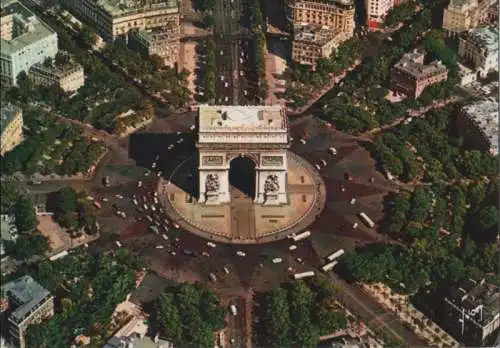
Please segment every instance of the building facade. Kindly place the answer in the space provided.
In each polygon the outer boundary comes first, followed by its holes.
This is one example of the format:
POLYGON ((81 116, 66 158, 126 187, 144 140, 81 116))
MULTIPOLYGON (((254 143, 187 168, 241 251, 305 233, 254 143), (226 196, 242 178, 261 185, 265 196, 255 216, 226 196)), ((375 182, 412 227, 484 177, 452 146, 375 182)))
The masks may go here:
POLYGON ((1 307, 3 311, 7 311, 9 338, 18 348, 26 348, 25 335, 26 330, 29 325, 39 323, 46 319, 51 318, 54 314, 54 298, 49 291, 44 288, 39 284, 30 276, 24 276, 2 286, 2 303, 7 304, 1 307))
POLYGON ((443 13, 443 27, 450 35, 455 35, 467 30, 474 28, 480 25, 482 21, 487 21, 490 8, 498 1, 496 0, 451 0, 448 6, 443 13))
POLYGON ((387 14, 390 9, 392 9, 395 4, 395 0, 365 0, 366 21, 369 28, 379 28, 384 21, 387 14))
POLYGON ((340 42, 342 35, 340 30, 323 26, 305 25, 294 28, 294 38, 292 44, 292 60, 300 64, 308 65, 315 67, 317 59, 330 57, 340 42))
POLYGON ((253 162, 255 170, 255 193, 254 202, 258 204, 277 205, 288 203, 287 184, 287 151, 289 144, 288 123, 285 110, 282 106, 199 106, 199 131, 197 145, 198 151, 199 203, 214 204, 229 203, 231 199, 229 180, 229 172, 232 161, 238 158, 245 157, 253 162))
POLYGON ((56 66, 55 64, 47 65, 39 63, 35 64, 29 71, 29 77, 33 80, 36 85, 49 86, 56 84, 65 92, 74 92, 84 85, 85 79, 83 67, 77 63, 72 62, 62 66, 56 66))
POLYGON ((23 141, 23 125, 22 110, 16 106, 9 104, 5 104, 0 109, 1 121, 0 123, 1 127, 0 144, 1 142, 0 151, 0 155, 4 156, 8 152, 10 151, 18 145, 23 141))
POLYGON ((143 30, 157 28, 179 25, 179 8, 176 0, 63 0, 64 4, 71 13, 94 29, 104 40, 111 41, 117 37, 126 35, 130 30, 137 29, 143 30))
POLYGON ((14 0, 10 1, 6 0, 1 2, 1 34, 2 34, 0 46, 0 77, 3 87, 16 86, 19 73, 28 71, 31 67, 37 63, 41 63, 47 58, 54 58, 58 51, 57 38, 57 33, 43 23, 30 11, 20 3, 14 0))
POLYGON ((499 50, 499 35, 498 28, 483 27, 468 30, 461 35, 459 39, 459 46, 458 53, 460 57, 478 72, 481 77, 485 77, 489 72, 498 71, 498 66, 499 62, 498 58, 499 50))
POLYGON ((497 101, 482 101, 477 103, 463 107, 457 118, 457 128, 460 136, 464 138, 465 143, 469 146, 485 152, 489 152, 495 155, 498 154, 498 150, 499 146, 498 139, 498 117, 499 113, 498 109, 499 105, 497 101))
POLYGON ((425 53, 416 50, 412 52, 404 54, 401 60, 392 68, 390 76, 389 86, 391 90, 397 93, 402 94, 414 99, 418 98, 426 87, 440 82, 446 80, 448 76, 448 70, 440 61, 434 61, 428 64, 424 64, 425 53))
POLYGON ((486 283, 484 279, 477 281, 470 279, 453 291, 451 295, 445 298, 445 314, 444 322, 449 325, 448 329, 453 333, 457 339, 467 345, 474 346, 479 346, 484 345, 486 341, 500 326, 500 293, 497 287, 486 283))
POLYGON ((341 31, 343 40, 347 40, 353 36, 355 25, 355 11, 354 2, 350 0, 290 0, 289 5, 292 21, 292 27, 306 23, 322 26, 327 26, 333 29, 337 29, 341 31))
POLYGON ((164 65, 172 67, 178 62, 180 49, 180 35, 179 26, 169 28, 160 30, 135 30, 130 32, 128 43, 130 48, 135 50, 144 55, 156 55, 164 59, 164 65))

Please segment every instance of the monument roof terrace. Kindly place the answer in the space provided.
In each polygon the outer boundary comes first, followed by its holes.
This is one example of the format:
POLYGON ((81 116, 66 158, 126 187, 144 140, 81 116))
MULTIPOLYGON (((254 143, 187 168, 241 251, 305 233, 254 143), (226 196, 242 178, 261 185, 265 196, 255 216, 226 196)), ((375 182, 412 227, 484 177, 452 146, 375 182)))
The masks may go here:
POLYGON ((200 106, 199 111, 199 129, 200 133, 222 133, 226 132, 237 133, 257 132, 276 133, 288 132, 288 124, 285 109, 280 106, 200 106))

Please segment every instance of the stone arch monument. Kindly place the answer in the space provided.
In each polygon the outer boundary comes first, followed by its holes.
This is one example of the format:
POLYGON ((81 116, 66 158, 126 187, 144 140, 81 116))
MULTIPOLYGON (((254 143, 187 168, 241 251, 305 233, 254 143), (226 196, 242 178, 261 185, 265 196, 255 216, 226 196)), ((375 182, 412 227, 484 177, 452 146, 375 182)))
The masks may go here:
POLYGON ((231 202, 229 178, 230 161, 239 156, 245 156, 255 163, 255 203, 266 205, 280 205, 288 203, 287 182, 287 173, 288 169, 287 156, 289 145, 289 135, 288 122, 284 108, 280 106, 200 106, 198 117, 198 138, 197 142, 198 160, 199 193, 198 202, 205 204, 222 204, 231 202))

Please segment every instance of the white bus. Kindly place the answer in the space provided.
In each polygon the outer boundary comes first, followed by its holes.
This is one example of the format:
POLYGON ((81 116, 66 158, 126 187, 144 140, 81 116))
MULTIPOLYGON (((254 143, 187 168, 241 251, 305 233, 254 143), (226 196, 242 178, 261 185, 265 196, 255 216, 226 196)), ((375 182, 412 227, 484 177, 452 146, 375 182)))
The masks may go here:
POLYGON ((342 249, 340 249, 326 257, 329 261, 333 261, 337 258, 343 255, 346 252, 342 249))
POLYGON ((61 252, 51 256, 50 258, 49 256, 49 260, 51 261, 54 261, 60 258, 62 258, 68 255, 68 251, 63 251, 61 252))
POLYGON ((333 261, 331 262, 330 262, 321 267, 321 269, 324 273, 325 272, 332 270, 338 263, 338 261, 333 261))
POLYGON ((361 212, 359 215, 359 216, 363 222, 369 226, 371 228, 372 228, 376 225, 375 224, 364 212, 361 212))
POLYGON ((306 271, 308 272, 297 273, 293 275, 294 279, 296 280, 305 278, 309 277, 313 277, 315 274, 315 272, 313 271, 306 271))
POLYGON ((308 238, 311 234, 311 232, 310 231, 306 231, 296 235, 294 234, 290 235, 290 238, 294 240, 295 242, 308 238))

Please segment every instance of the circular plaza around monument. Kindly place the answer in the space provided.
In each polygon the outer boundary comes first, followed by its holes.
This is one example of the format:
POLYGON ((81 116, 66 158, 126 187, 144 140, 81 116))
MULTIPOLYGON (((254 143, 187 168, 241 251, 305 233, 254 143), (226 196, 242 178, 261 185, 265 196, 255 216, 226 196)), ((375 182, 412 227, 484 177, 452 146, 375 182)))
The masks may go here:
POLYGON ((183 161, 172 172, 168 178, 160 180, 158 190, 160 194, 160 200, 164 206, 167 214, 180 227, 205 239, 219 242, 239 244, 249 244, 266 243, 285 238, 288 234, 301 232, 309 226, 323 210, 326 199, 325 185, 319 174, 307 161, 293 153, 287 151, 287 184, 288 202, 277 205, 256 204, 253 199, 230 184, 231 200, 227 203, 211 205, 199 202, 194 189, 196 185, 196 161, 194 157, 183 161))

